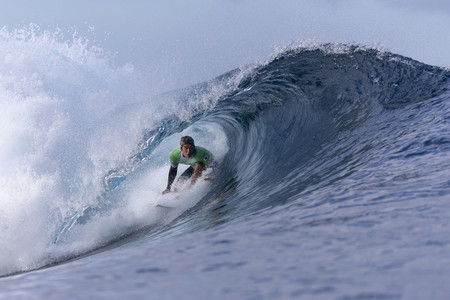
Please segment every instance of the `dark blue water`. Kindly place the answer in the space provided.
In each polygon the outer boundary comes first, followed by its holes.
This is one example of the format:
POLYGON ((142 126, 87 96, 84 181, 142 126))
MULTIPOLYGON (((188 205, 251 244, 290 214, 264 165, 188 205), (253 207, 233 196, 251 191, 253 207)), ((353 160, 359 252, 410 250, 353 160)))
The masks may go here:
MULTIPOLYGON (((90 298, 209 299, 446 299, 450 294, 447 282, 450 274, 450 112, 449 71, 397 55, 357 46, 325 45, 311 49, 295 48, 281 52, 263 64, 230 72, 211 81, 156 97, 143 104, 125 104, 93 126, 103 130, 111 116, 124 122, 152 103, 159 103, 152 118, 142 120, 142 130, 124 159, 92 169, 101 172, 90 174, 63 192, 68 198, 49 203, 49 217, 38 243, 38 253, 31 254, 33 245, 20 249, 8 263, 5 250, 0 296, 33 299, 90 298), (213 183, 202 182, 176 199, 159 195, 166 185, 169 151, 176 148, 179 137, 185 134, 193 135, 197 144, 213 150, 221 164, 213 183), (168 201, 178 207, 171 210, 156 208, 155 203, 168 201)), ((81 145, 89 158, 100 165, 92 151, 87 145, 81 145)), ((78 174, 84 165, 78 160, 74 160, 78 174)), ((11 246, 9 253, 17 252, 17 246, 11 246)))

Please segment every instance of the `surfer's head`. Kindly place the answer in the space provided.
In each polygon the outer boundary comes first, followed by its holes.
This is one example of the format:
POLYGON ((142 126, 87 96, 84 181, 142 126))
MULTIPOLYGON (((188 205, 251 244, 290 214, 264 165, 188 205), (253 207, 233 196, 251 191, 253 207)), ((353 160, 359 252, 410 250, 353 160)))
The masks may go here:
POLYGON ((192 137, 188 136, 183 136, 180 141, 180 147, 184 157, 190 157, 194 154, 195 146, 194 140, 192 137))
POLYGON ((183 136, 180 141, 180 146, 182 147, 186 144, 192 145, 195 149, 195 145, 194 140, 191 136, 183 136))

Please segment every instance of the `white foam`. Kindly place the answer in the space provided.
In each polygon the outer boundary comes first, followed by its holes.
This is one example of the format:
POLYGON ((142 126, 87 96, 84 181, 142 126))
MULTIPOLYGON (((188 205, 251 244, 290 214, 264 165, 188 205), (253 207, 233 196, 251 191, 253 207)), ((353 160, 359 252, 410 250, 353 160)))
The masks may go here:
MULTIPOLYGON (((64 256, 91 248, 113 237, 124 233, 130 227, 146 226, 159 217, 154 215, 148 208, 161 193, 161 188, 165 187, 167 157, 170 149, 177 145, 179 137, 168 138, 151 157, 152 164, 144 164, 117 193, 121 207, 91 221, 87 224, 74 229, 67 244, 55 247, 51 244, 56 232, 66 218, 88 206, 95 205, 104 190, 103 177, 112 168, 126 164, 129 157, 137 151, 137 146, 145 131, 166 116, 176 113, 187 119, 197 109, 211 108, 209 101, 215 101, 227 90, 221 88, 205 96, 190 99, 185 108, 180 108, 174 100, 152 101, 145 91, 151 88, 151 83, 143 83, 142 74, 131 65, 115 66, 113 56, 92 45, 86 40, 75 35, 67 39, 58 31, 52 33, 40 30, 37 26, 32 25, 24 28, 12 30, 5 28, 0 30, 0 151, 0 198, 2 202, 0 209, 0 228, 2 235, 0 242, 0 275, 23 270, 33 269, 45 265, 60 255, 64 256), (149 174, 151 180, 142 174, 149 174), (142 182, 137 180, 143 175, 142 182)), ((198 144, 208 146, 213 153, 224 153, 225 138, 219 129, 200 124, 186 131, 198 136, 198 144)))
POLYGON ((0 30, 0 118, 1 125, 0 138, 0 196, 2 200, 0 226, 2 237, 0 244, 0 274, 36 267, 44 263, 40 258, 46 250, 57 225, 68 213, 94 201, 101 190, 101 178, 105 171, 105 166, 116 164, 118 160, 125 159, 135 145, 141 128, 124 125, 121 138, 106 142, 97 137, 106 134, 102 126, 116 108, 138 99, 125 97, 128 91, 133 96, 135 71, 131 65, 114 67, 110 56, 81 38, 74 36, 69 40, 64 40, 59 33, 42 32, 35 25, 21 29, 11 30, 4 28, 0 30), (102 153, 107 154, 113 149, 114 155, 105 155, 100 159, 102 153))
MULTIPOLYGON (((209 189, 211 182, 200 179, 194 186, 190 187, 188 183, 181 187, 177 193, 162 195, 162 191, 166 188, 169 165, 168 157, 171 151, 178 146, 179 138, 184 135, 195 135, 197 144, 206 147, 214 153, 216 159, 220 162, 228 150, 228 146, 225 134, 219 125, 199 122, 179 134, 167 138, 155 149, 146 162, 129 174, 127 178, 114 192, 113 201, 121 204, 106 212, 95 217, 86 224, 74 226, 65 238, 65 244, 72 244, 70 251, 85 251, 105 244, 128 233, 153 225, 161 226, 168 223, 199 202, 209 189), (157 207, 161 203, 165 204, 169 203, 173 209, 168 210, 157 207)), ((186 166, 180 166, 179 175, 186 166)))

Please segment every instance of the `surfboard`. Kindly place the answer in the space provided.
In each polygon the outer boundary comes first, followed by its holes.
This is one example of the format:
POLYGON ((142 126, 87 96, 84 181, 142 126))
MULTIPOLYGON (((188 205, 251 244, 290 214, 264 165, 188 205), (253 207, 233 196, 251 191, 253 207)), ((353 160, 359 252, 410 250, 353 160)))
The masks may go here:
POLYGON ((179 199, 178 200, 179 195, 173 194, 169 194, 165 195, 157 201, 156 206, 161 208, 170 209, 174 209, 180 204, 179 199))
POLYGON ((176 207, 170 206, 169 206, 161 204, 157 204, 156 207, 158 207, 166 209, 173 209, 176 207))

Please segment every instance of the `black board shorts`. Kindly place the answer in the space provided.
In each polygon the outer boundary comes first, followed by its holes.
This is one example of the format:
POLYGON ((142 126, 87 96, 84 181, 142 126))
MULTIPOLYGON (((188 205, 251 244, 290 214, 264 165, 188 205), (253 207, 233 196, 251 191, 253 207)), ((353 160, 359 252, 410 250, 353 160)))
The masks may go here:
POLYGON ((182 180, 186 180, 192 177, 194 170, 195 169, 191 166, 188 168, 181 174, 179 179, 182 180))

